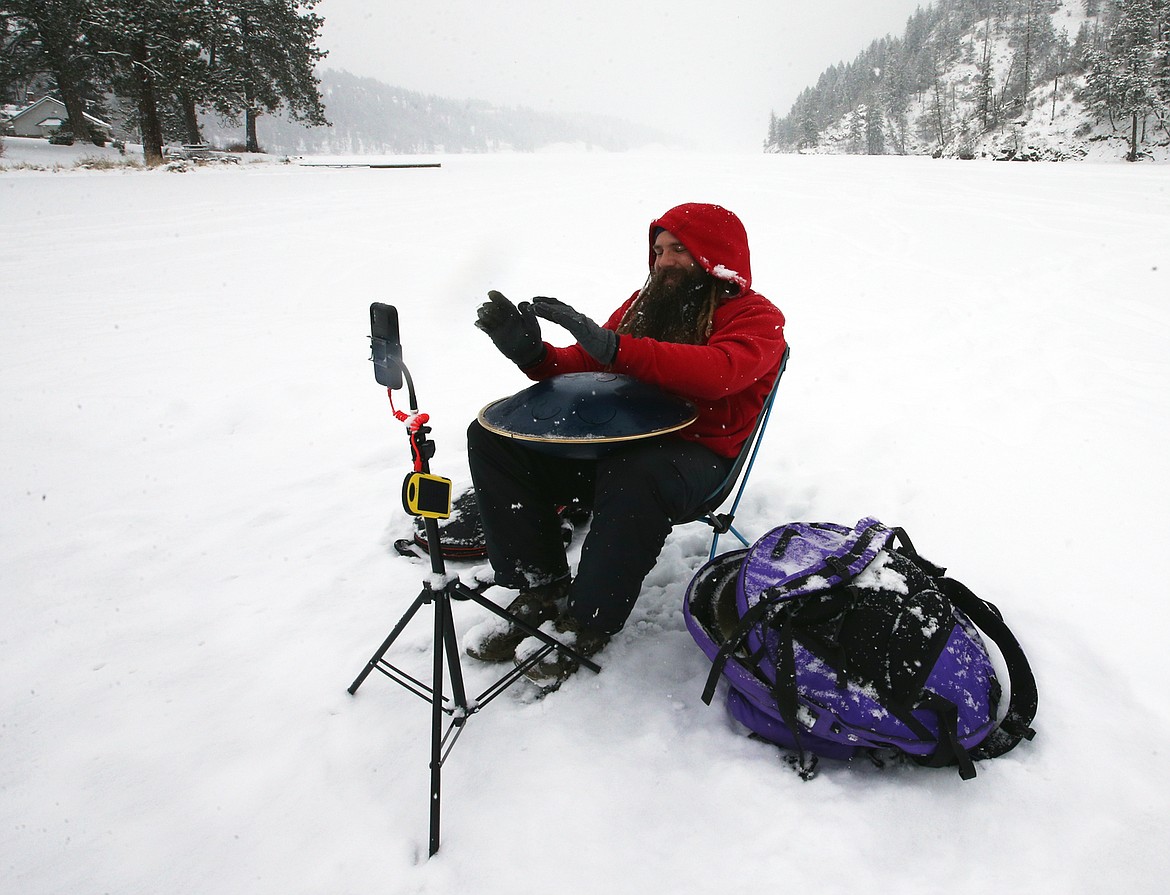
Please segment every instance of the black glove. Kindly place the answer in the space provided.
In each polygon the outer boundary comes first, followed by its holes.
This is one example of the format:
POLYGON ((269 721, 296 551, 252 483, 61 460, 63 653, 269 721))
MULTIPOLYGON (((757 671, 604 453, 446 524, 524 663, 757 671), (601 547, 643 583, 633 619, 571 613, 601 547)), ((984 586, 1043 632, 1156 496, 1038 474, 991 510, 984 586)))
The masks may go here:
POLYGON ((615 360, 618 348, 618 334, 600 326, 592 320, 558 299, 547 297, 534 297, 533 302, 536 314, 563 327, 574 337, 584 350, 600 363, 608 366, 615 360))
POLYGON ((475 325, 489 336, 499 351, 521 368, 533 365, 542 359, 545 351, 540 332, 540 325, 529 302, 522 302, 518 308, 499 292, 493 290, 488 293, 489 300, 479 307, 475 325))

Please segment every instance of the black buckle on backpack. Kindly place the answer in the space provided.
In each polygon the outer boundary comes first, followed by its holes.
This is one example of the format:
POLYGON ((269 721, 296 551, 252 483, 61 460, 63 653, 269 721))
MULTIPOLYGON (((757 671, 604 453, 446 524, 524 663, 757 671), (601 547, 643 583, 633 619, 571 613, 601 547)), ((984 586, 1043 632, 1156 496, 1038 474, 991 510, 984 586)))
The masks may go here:
POLYGON ((846 583, 852 579, 853 575, 848 563, 839 556, 830 556, 825 559, 825 565, 829 567, 840 579, 842 584, 846 583))

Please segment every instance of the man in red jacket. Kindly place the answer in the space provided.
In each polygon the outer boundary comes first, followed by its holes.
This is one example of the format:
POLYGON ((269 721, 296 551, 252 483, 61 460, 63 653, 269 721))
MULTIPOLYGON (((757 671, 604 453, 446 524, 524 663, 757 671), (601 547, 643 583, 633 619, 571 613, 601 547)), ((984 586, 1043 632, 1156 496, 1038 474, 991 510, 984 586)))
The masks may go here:
MULTIPOLYGON (((633 442, 596 460, 567 459, 531 450, 520 441, 493 434, 475 422, 468 429, 469 462, 496 584, 520 590, 508 609, 533 626, 553 620, 557 636, 586 656, 594 655, 624 625, 675 521, 688 519, 723 479, 751 430, 777 374, 785 347, 783 314, 752 288, 747 233, 736 215, 717 205, 692 203, 675 207, 649 225, 650 274, 645 284, 600 325, 558 299, 538 297, 517 307, 496 291, 479 309, 476 324, 529 378, 539 381, 558 374, 604 370, 631 376, 693 401, 699 418, 676 436, 633 442), (575 578, 571 580, 556 509, 577 501, 594 512, 575 578), (538 317, 562 325, 578 342, 559 348, 542 342, 538 317)), ((526 635, 517 626, 497 626, 466 648, 471 656, 488 661, 512 660, 526 635)), ((555 651, 526 674, 541 687, 554 688, 577 668, 575 660, 555 651)))

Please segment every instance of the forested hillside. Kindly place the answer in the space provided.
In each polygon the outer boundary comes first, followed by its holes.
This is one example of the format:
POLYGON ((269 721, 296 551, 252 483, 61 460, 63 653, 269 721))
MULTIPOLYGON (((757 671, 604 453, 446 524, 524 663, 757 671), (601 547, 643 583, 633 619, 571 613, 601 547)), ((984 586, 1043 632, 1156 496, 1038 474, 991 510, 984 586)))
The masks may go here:
MULTIPOLYGON (((531 151, 554 144, 569 143, 616 151, 653 143, 668 142, 668 138, 647 128, 620 120, 596 116, 558 116, 519 107, 501 107, 477 100, 459 100, 417 93, 343 71, 327 70, 320 73, 320 91, 330 127, 311 127, 277 114, 260 118, 257 127, 261 145, 266 151, 287 154, 333 153, 346 154, 519 151, 531 151)), ((208 117, 203 123, 203 134, 213 141, 226 146, 238 137, 238 130, 208 117)))
POLYGON ((938 0, 909 18, 904 35, 876 40, 852 62, 833 66, 799 96, 786 117, 772 117, 765 146, 768 151, 873 154, 928 154, 975 158, 1056 159, 1094 157, 1166 158, 1170 149, 1170 0, 938 0))

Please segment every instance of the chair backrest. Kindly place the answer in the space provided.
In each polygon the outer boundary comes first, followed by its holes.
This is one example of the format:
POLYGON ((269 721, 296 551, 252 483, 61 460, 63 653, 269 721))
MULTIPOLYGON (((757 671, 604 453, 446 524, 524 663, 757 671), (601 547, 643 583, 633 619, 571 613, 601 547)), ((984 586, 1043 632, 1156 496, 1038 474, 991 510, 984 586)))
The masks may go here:
POLYGON ((686 521, 702 521, 711 526, 714 531, 709 557, 714 558, 719 538, 723 533, 731 533, 746 547, 751 545, 732 525, 733 520, 755 461, 789 355, 790 348, 786 345, 773 385, 762 406, 752 431, 723 481, 706 499, 696 513, 686 521), (734 491, 735 497, 728 513, 717 512, 734 491))

